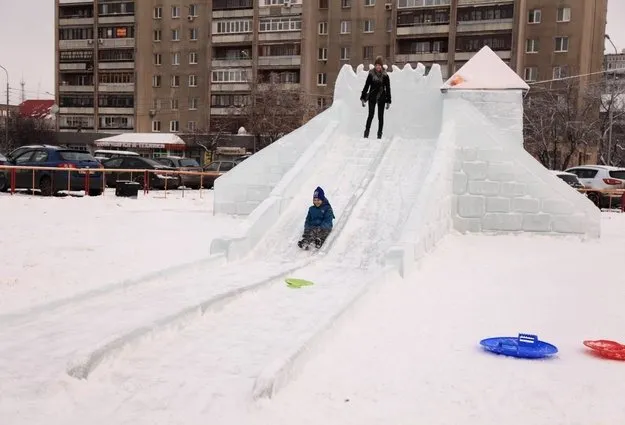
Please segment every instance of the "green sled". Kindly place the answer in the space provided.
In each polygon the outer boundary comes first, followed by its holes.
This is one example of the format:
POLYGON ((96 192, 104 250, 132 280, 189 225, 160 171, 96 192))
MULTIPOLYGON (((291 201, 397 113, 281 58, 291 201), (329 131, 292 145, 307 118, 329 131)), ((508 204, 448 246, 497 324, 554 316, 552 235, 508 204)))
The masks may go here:
POLYGON ((302 279, 292 278, 286 278, 285 281, 289 287, 294 288, 300 288, 306 286, 312 286, 314 283, 310 281, 302 279))

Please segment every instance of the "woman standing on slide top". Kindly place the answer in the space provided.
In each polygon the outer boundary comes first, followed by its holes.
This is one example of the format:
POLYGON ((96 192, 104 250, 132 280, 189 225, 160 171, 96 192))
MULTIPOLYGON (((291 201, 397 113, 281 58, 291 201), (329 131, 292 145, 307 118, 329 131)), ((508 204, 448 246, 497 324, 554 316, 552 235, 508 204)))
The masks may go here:
POLYGON ((378 114, 378 129, 377 138, 381 139, 383 130, 384 118, 384 107, 389 108, 391 103, 391 96, 390 79, 383 67, 383 60, 380 55, 375 59, 374 68, 370 70, 360 98, 363 108, 368 100, 369 108, 364 137, 368 138, 372 121, 377 104, 378 114))

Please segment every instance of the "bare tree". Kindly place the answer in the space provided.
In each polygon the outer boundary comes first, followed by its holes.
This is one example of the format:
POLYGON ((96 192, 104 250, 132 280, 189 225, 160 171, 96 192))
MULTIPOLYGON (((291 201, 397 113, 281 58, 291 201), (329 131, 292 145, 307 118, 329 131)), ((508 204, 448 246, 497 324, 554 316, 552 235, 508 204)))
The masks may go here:
POLYGON ((0 152, 8 152, 20 146, 31 144, 57 144, 56 132, 51 127, 49 121, 43 118, 38 118, 24 117, 16 113, 14 113, 0 125, 0 152), (9 140, 5 140, 5 126, 9 125, 9 140))
POLYGON ((625 119, 625 83, 623 74, 606 75, 605 87, 601 93, 597 93, 600 97, 601 102, 600 107, 601 114, 600 127, 601 135, 599 149, 599 162, 606 165, 613 165, 620 166, 625 164, 625 146, 621 145, 623 141, 623 128, 622 124, 625 119), (612 132, 612 140, 610 140, 610 132, 612 132))
POLYGON ((602 118, 600 114, 601 100, 600 87, 595 84, 580 85, 579 79, 569 79, 550 83, 546 86, 535 86, 527 97, 524 112, 524 128, 525 148, 532 154, 547 168, 556 169, 565 169, 569 167, 575 154, 584 153, 591 149, 596 148, 601 140, 602 118))
POLYGON ((273 74, 266 80, 260 79, 253 86, 248 103, 239 109, 239 115, 242 119, 245 127, 248 132, 256 137, 261 148, 274 142, 283 136, 298 128, 317 113, 315 104, 311 102, 307 95, 298 90, 285 88, 285 84, 280 82, 278 74, 273 74))

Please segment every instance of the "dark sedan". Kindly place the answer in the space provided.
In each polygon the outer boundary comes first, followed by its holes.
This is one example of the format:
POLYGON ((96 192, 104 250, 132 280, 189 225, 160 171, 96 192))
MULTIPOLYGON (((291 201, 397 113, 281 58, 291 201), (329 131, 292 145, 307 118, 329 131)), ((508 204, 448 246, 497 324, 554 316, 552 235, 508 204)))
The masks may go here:
POLYGON ((164 165, 152 159, 140 157, 120 157, 103 161, 102 165, 105 169, 120 170, 115 172, 106 172, 106 184, 110 187, 116 187, 117 181, 133 181, 144 185, 144 173, 140 171, 123 171, 126 170, 153 170, 149 174, 149 189, 176 189, 179 185, 179 179, 177 175, 169 173, 158 173, 158 171, 175 171, 175 169, 164 165))
MULTIPOLYGON (((203 172, 202 168, 198 162, 195 159, 170 156, 168 157, 162 157, 155 160, 163 164, 181 171, 196 172, 203 172)), ((179 177, 180 186, 196 189, 200 189, 202 180, 200 175, 182 174, 179 177)))

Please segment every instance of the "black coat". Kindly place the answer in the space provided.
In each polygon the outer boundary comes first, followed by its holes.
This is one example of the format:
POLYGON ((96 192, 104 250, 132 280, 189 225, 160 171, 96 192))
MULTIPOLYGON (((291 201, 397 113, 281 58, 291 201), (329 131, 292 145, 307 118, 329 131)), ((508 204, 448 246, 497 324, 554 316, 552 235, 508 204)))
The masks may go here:
POLYGON ((384 70, 379 73, 372 69, 368 74, 365 85, 361 94, 360 101, 375 101, 375 103, 391 103, 391 96, 390 79, 388 75, 384 70))

